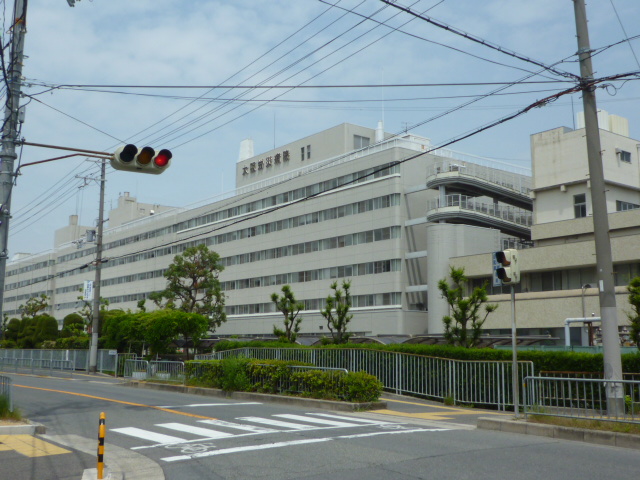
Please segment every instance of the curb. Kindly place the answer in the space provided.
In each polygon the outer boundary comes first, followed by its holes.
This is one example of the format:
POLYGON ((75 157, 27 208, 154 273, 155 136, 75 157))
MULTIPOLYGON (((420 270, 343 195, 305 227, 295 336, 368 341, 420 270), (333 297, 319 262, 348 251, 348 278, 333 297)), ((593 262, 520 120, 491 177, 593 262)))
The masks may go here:
POLYGON ((228 392, 218 389, 199 387, 191 387, 187 386, 130 381, 121 385, 130 387, 166 391, 224 398, 238 400, 244 400, 259 401, 265 403, 276 403, 337 411, 343 411, 345 412, 387 408, 387 402, 382 401, 359 403, 353 403, 288 396, 247 392, 228 392))
POLYGON ((28 424, 18 425, 10 425, 0 426, 0 435, 16 435, 20 434, 25 435, 46 434, 46 428, 44 425, 28 421, 28 424))
POLYGON ((602 445, 635 449, 640 451, 640 435, 594 430, 583 429, 563 426, 541 424, 537 423, 529 423, 523 420, 510 420, 479 417, 476 428, 481 429, 540 436, 581 442, 602 445))

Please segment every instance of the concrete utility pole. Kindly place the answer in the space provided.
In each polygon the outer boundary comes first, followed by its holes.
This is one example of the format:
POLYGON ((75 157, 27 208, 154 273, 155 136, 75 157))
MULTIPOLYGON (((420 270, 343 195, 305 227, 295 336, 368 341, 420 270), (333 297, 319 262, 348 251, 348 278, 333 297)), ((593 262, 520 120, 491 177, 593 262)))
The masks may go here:
POLYGON ((96 240, 96 261, 95 276, 93 288, 94 296, 92 310, 92 334, 90 347, 89 366, 89 373, 95 373, 97 370, 97 358, 100 318, 99 320, 100 308, 100 291, 101 275, 103 230, 104 218, 104 203, 106 175, 106 160, 102 158, 101 167, 99 213, 96 240))
POLYGON ((574 5, 584 113, 591 196, 592 201, 594 236, 598 285, 604 356, 604 378, 614 382, 607 383, 607 408, 610 415, 624 414, 624 401, 621 383, 614 383, 622 379, 621 354, 618 327, 612 257, 606 197, 606 188, 603 169, 595 92, 595 87, 589 84, 593 81, 593 73, 585 4, 584 0, 574 0, 574 5))
POLYGON ((11 28, 12 36, 10 55, 6 64, 7 101, 5 107, 4 123, 2 130, 2 151, 0 155, 0 314, 3 310, 6 264, 8 257, 8 238, 10 214, 11 196, 15 176, 14 169, 14 162, 17 157, 16 152, 16 143, 18 139, 19 107, 21 92, 21 84, 23 61, 24 39, 26 31, 26 2, 22 0, 16 0, 14 6, 14 20, 11 28))

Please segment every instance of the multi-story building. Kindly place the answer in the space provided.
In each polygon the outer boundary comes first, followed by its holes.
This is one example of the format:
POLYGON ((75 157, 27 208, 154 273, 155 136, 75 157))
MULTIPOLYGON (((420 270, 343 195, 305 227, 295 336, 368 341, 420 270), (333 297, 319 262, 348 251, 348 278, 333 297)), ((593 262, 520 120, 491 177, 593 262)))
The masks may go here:
MULTIPOLYGON (((532 334, 550 334, 564 340, 565 319, 599 317, 599 303, 596 279, 596 264, 589 178, 584 127, 579 118, 577 130, 562 127, 531 135, 533 178, 534 223, 531 228, 531 238, 536 247, 519 252, 522 275, 521 283, 516 286, 516 316, 519 329, 532 334)), ((640 275, 640 172, 639 151, 640 141, 629 138, 628 121, 600 110, 599 117, 602 157, 614 268, 618 323, 620 327, 621 338, 625 339, 630 309, 626 287, 631 279, 640 275)), ((485 324, 491 333, 506 333, 510 331, 510 296, 500 288, 494 289, 491 301, 501 305, 485 324)), ((463 266, 476 285, 491 279, 491 257, 487 254, 451 259, 454 265, 463 266)), ((587 337, 592 330, 581 325, 574 330, 572 342, 586 344, 595 339, 587 337)))
MULTIPOLYGON (((441 316, 428 319, 431 304, 443 304, 435 288, 428 289, 446 274, 450 257, 497 250, 508 235, 528 240, 531 221, 530 172, 482 158, 443 149, 433 151, 428 139, 409 134, 392 138, 381 130, 343 124, 255 156, 251 145, 244 141, 237 167, 235 192, 190 208, 172 208, 140 204, 130 195, 120 198, 118 207, 109 213, 110 225, 104 232, 101 295, 109 300, 110 308, 135 309, 138 301, 165 287, 163 273, 175 255, 191 245, 203 243, 219 253, 225 268, 220 277, 226 296, 227 323, 219 329, 219 334, 268 334, 282 321, 269 296, 288 283, 305 306, 302 333, 326 334, 326 325, 320 313, 333 281, 352 280, 352 331, 364 334, 421 334, 441 331, 441 316), (458 225, 443 224, 431 234, 427 224, 447 221, 458 225), (476 183, 465 186, 465 172, 472 172, 476 183), (444 176, 457 177, 459 181, 439 184, 444 176), (436 209, 426 210, 435 202, 441 202, 436 209)), ((4 311, 13 317, 26 298, 43 292, 51 297, 52 313, 59 320, 79 307, 77 298, 84 281, 94 278, 95 246, 81 237, 83 229, 73 222, 58 233, 54 251, 15 259, 7 266, 4 311)))

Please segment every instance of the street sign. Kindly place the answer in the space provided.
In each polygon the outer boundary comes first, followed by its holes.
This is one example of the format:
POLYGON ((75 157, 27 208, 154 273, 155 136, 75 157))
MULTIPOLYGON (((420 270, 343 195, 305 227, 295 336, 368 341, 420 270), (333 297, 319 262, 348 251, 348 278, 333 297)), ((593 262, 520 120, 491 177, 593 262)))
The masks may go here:
POLYGON ((93 282, 93 281, 88 280, 90 281, 84 281, 83 292, 83 300, 86 301, 92 301, 94 297, 93 282))

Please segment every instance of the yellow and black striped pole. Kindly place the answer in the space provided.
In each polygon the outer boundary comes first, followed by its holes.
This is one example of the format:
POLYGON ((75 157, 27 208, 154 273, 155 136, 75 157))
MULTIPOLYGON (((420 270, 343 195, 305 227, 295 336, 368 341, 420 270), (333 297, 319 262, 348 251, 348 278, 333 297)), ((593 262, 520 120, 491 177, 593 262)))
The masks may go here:
POLYGON ((106 431, 106 414, 103 412, 101 412, 99 422, 99 439, 97 457, 97 480, 103 480, 104 462, 104 442, 106 431))

